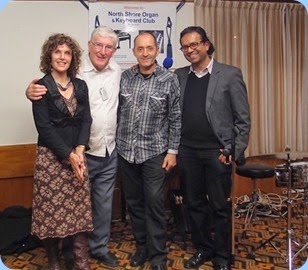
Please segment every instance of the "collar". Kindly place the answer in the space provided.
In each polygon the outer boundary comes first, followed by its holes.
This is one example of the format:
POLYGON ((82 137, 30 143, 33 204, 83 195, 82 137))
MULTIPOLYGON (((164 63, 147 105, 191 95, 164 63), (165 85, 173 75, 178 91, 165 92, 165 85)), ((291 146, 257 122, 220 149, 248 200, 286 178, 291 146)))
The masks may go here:
POLYGON ((212 72, 213 67, 214 59, 213 57, 210 57, 211 59, 209 63, 206 68, 202 71, 200 72, 196 72, 193 68, 191 64, 190 68, 189 73, 194 72, 197 77, 202 77, 206 75, 207 73, 211 74, 212 72))
MULTIPOLYGON (((139 64, 135 64, 137 65, 134 65, 131 69, 134 76, 138 75, 138 74, 142 76, 143 76, 139 69, 139 64)), ((157 61, 155 61, 156 65, 155 69, 154 70, 151 74, 148 75, 148 77, 150 77, 154 75, 158 76, 157 75, 159 74, 159 70, 162 68, 158 65, 157 61)))
MULTIPOLYGON (((157 80, 163 82, 167 80, 172 72, 167 70, 158 64, 157 64, 152 74, 150 74, 148 78, 155 76, 157 80)), ((139 71, 138 65, 136 65, 131 68, 126 70, 125 73, 128 78, 132 79, 137 76, 139 76, 143 77, 139 71)))
POLYGON ((109 61, 107 65, 102 71, 98 71, 93 65, 90 59, 89 54, 87 54, 85 58, 83 69, 83 72, 88 73, 86 72, 91 72, 93 71, 99 73, 109 69, 110 70, 115 70, 115 66, 116 64, 112 58, 109 61))

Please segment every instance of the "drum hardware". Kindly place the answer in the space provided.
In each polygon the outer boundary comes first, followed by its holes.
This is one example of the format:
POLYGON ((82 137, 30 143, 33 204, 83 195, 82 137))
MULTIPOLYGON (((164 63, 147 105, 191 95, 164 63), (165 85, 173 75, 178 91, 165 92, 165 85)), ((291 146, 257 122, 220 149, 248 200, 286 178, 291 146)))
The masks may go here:
MULTIPOLYGON (((273 167, 262 164, 252 163, 241 166, 236 167, 236 173, 243 177, 247 177, 253 184, 252 193, 248 200, 243 202, 240 207, 244 206, 247 210, 245 216, 245 223, 244 228, 242 232, 242 238, 246 238, 249 226, 255 218, 262 208, 263 212, 265 209, 267 213, 270 211, 274 211, 269 203, 263 200, 262 196, 257 192, 256 185, 256 181, 260 179, 266 179, 274 176, 276 174, 273 167)), ((243 245, 245 249, 246 249, 248 253, 248 258, 255 259, 254 251, 260 248, 266 244, 269 243, 275 248, 274 244, 270 241, 278 235, 276 234, 265 242, 261 243, 258 247, 253 249, 249 251, 247 247, 243 245)))
MULTIPOLYGON (((290 166, 292 167, 291 174, 291 188, 294 189, 299 190, 303 189, 308 186, 308 162, 307 162, 301 161, 303 162, 290 162, 290 166)), ((279 187, 286 187, 288 186, 289 174, 289 169, 286 164, 281 164, 276 166, 275 170, 276 180, 276 186, 279 187)))
MULTIPOLYGON (((287 250, 285 256, 287 263, 288 261, 289 270, 292 270, 294 258, 300 254, 304 250, 308 247, 308 236, 306 231, 307 229, 306 224, 308 216, 307 215, 306 210, 308 206, 308 162, 297 162, 291 163, 290 154, 290 149, 286 147, 287 158, 287 162, 283 166, 279 165, 276 168, 275 175, 276 173, 276 184, 278 187, 283 186, 287 186, 287 230, 286 228, 287 236, 287 250), (292 228, 291 219, 292 221, 292 205, 295 203, 291 196, 293 192, 292 188, 302 188, 304 192, 303 204, 302 227, 302 239, 306 240, 304 245, 294 254, 292 247, 292 243, 298 247, 300 247, 301 244, 294 239, 294 231, 292 228)), ((269 240, 273 240, 272 236, 269 240)))
MULTIPOLYGON (((280 246, 279 244, 274 241, 274 239, 281 233, 279 232, 273 232, 273 235, 271 236, 267 239, 263 241, 258 245, 250 250, 250 251, 246 248, 248 253, 247 256, 247 258, 251 259, 255 259, 256 258, 254 253, 258 250, 265 246, 265 245, 270 244, 274 249, 277 252, 284 258, 286 255, 281 251, 280 246)), ((268 207, 269 208, 271 213, 277 213, 280 218, 286 219, 285 215, 286 215, 288 211, 286 209, 286 212, 282 213, 273 209, 269 204, 268 207)), ((251 219, 251 215, 248 223, 246 223, 247 217, 248 213, 249 215, 249 210, 246 215, 245 222, 245 226, 242 234, 242 238, 246 238, 248 234, 247 231, 247 225, 250 223, 251 219)))
POLYGON ((281 233, 279 232, 275 233, 267 239, 254 248, 248 253, 248 258, 255 259, 254 252, 259 249, 263 247, 267 244, 269 244, 284 258, 289 265, 289 269, 292 270, 293 262, 294 258, 300 254, 304 250, 308 247, 307 225, 308 217, 306 211, 308 207, 308 162, 297 162, 291 163, 289 151, 291 150, 286 149, 287 155, 287 163, 282 166, 280 165, 277 167, 275 172, 276 178, 276 184, 287 188, 286 195, 287 193, 287 198, 285 202, 285 209, 284 213, 279 213, 279 216, 286 220, 287 224, 287 228, 283 229, 285 230, 287 235, 287 247, 285 253, 281 251, 280 244, 275 242, 274 239, 281 233), (294 232, 291 225, 292 217, 292 208, 295 204, 299 204, 293 194, 295 188, 296 191, 301 190, 305 191, 304 202, 304 213, 302 216, 303 220, 302 221, 303 226, 302 235, 303 233, 304 246, 300 248, 301 244, 301 241, 296 241, 294 232), (291 249, 295 246, 300 249, 294 254, 293 250, 291 249))
MULTIPOLYGON (((304 191, 303 213, 302 218, 302 239, 305 244, 294 254, 292 259, 294 259, 296 257, 304 250, 308 247, 308 240, 307 227, 308 215, 307 211, 308 205, 308 189, 307 187, 304 191)), ((300 245, 301 244, 297 243, 297 246, 300 247, 300 245)))
POLYGON ((231 196, 230 200, 231 204, 231 250, 230 265, 234 265, 235 263, 235 212, 236 204, 235 199, 234 178, 235 170, 235 166, 234 162, 231 161, 232 170, 231 177, 231 196))
POLYGON ((287 195, 288 195, 287 204, 288 209, 287 216, 287 258, 289 269, 290 270, 292 270, 293 261, 292 252, 292 234, 293 232, 291 226, 291 217, 292 219, 291 206, 292 202, 291 198, 292 178, 292 170, 290 156, 290 149, 288 148, 286 148, 287 156, 287 168, 288 176, 287 195))

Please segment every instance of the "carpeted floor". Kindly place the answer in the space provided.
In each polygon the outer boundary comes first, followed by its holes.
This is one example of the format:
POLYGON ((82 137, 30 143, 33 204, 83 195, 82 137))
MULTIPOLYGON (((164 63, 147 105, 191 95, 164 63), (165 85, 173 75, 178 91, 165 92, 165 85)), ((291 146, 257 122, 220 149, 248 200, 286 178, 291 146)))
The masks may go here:
MULTIPOLYGON (((266 270, 285 270, 289 269, 287 261, 288 256, 286 247, 288 242, 287 227, 287 218, 262 216, 256 218, 249 226, 244 236, 243 232, 245 221, 245 215, 237 213, 235 220, 235 246, 234 251, 235 259, 232 269, 236 269, 255 270, 259 269, 266 270), (263 241, 274 235, 276 235, 271 242, 266 244, 255 252, 252 251, 263 241)), ((116 253, 120 260, 120 266, 115 268, 108 267, 91 258, 91 267, 93 270, 98 269, 114 269, 118 270, 129 269, 147 270, 151 268, 148 262, 141 268, 131 268, 129 265, 129 260, 135 249, 133 238, 131 232, 131 227, 129 222, 125 222, 118 221, 112 223, 112 232, 111 241, 109 247, 112 252, 116 253)), ((184 269, 183 262, 192 256, 194 250, 187 234, 188 240, 184 242, 180 240, 183 238, 176 231, 171 218, 169 219, 168 232, 169 237, 168 244, 169 251, 168 258, 168 270, 179 270, 184 269)), ((48 269, 44 248, 40 247, 35 249, 21 254, 17 254, 2 256, 2 260, 7 267, 11 269, 16 269, 39 270, 48 269)), ((292 260, 294 269, 298 269, 305 263, 308 256, 307 235, 303 235, 303 227, 306 226, 306 232, 308 232, 307 224, 303 221, 302 214, 292 217, 292 253, 295 254, 300 251, 292 260)), ((213 269, 212 264, 209 262, 201 266, 198 270, 208 270, 213 269)))

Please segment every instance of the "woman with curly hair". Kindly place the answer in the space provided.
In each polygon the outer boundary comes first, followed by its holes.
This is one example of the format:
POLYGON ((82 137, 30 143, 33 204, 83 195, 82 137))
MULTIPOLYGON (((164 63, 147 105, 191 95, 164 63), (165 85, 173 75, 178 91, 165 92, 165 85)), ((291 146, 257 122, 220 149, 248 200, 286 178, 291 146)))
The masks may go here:
POLYGON ((83 152, 88 148, 88 142, 90 134, 90 128, 92 120, 90 112, 88 97, 88 89, 86 83, 76 77, 81 61, 82 52, 77 42, 67 35, 61 34, 54 34, 47 39, 42 47, 40 69, 46 75, 37 82, 49 89, 42 99, 32 102, 34 121, 38 132, 38 136, 33 193, 32 233, 42 239, 45 245, 48 259, 49 269, 56 270, 61 269, 58 248, 60 240, 69 237, 73 240, 74 268, 82 270, 90 269, 89 261, 87 231, 93 231, 89 181, 83 152))

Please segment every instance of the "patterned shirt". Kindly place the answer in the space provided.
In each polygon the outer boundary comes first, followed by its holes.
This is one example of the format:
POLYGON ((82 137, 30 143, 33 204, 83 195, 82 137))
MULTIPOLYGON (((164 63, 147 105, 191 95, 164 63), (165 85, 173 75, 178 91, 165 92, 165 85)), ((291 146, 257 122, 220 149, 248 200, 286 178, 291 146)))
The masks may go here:
POLYGON ((144 76, 140 74, 137 68, 124 71, 121 78, 120 89, 119 111, 118 126, 116 140, 118 153, 126 160, 131 163, 135 163, 139 164, 147 160, 165 152, 177 154, 180 139, 181 119, 180 106, 179 102, 180 96, 180 87, 177 77, 174 73, 159 66, 158 65, 152 75, 144 76))

